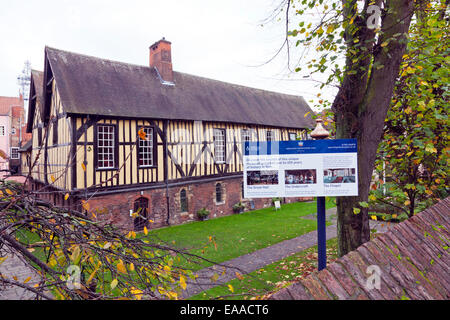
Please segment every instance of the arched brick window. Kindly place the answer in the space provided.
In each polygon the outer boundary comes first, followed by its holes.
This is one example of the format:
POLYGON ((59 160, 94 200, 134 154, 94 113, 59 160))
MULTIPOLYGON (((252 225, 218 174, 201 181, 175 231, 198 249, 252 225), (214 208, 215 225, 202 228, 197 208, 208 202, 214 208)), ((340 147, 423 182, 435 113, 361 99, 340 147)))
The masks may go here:
POLYGON ((218 203, 223 201, 223 190, 222 185, 221 183, 217 183, 216 186, 216 202, 218 203))
POLYGON ((180 192, 180 211, 183 212, 187 212, 188 210, 188 202, 186 189, 182 189, 180 192))
POLYGON ((141 198, 136 199, 134 203, 134 212, 138 212, 138 216, 134 218, 134 225, 135 231, 142 231, 147 224, 148 218, 148 199, 144 197, 139 197, 141 198))

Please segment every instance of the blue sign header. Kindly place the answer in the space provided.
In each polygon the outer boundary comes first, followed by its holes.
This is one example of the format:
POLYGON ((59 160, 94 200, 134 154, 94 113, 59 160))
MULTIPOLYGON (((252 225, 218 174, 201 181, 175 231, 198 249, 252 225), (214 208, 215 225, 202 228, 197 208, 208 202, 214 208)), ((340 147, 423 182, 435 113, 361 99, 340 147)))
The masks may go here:
POLYGON ((357 139, 334 139, 332 140, 307 140, 285 141, 252 142, 245 142, 244 147, 244 155, 271 155, 294 154, 341 153, 357 153, 357 139))

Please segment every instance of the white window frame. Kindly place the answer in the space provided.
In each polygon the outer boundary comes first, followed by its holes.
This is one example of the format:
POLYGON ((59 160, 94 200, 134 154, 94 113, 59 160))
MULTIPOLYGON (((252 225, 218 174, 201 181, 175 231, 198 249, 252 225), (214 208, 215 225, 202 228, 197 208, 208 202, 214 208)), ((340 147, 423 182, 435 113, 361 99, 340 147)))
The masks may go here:
POLYGON ((145 140, 138 138, 138 163, 139 167, 155 167, 154 158, 154 132, 153 127, 140 127, 145 132, 146 136, 145 140), (140 163, 142 159, 142 164, 140 163))
POLYGON ((294 141, 297 140, 297 134, 294 132, 289 132, 289 139, 290 141, 294 141))
POLYGON ((19 148, 17 147, 11 147, 11 150, 10 159, 18 159, 20 158, 19 153, 19 148), (16 156, 14 158, 13 154, 14 154, 13 150, 17 151, 16 152, 16 156))
POLYGON ((115 132, 116 128, 114 125, 110 125, 99 124, 97 127, 97 169, 114 169, 116 164, 115 153, 116 144, 115 137, 115 132), (106 166, 105 163, 112 162, 113 166, 106 166), (104 131, 106 127, 108 130, 104 131))
POLYGON ((221 164, 225 163, 226 161, 226 129, 219 128, 215 128, 214 131, 214 159, 216 163, 221 164))
POLYGON ((241 134, 242 143, 244 143, 248 141, 250 142, 251 140, 251 134, 249 129, 242 129, 241 134))

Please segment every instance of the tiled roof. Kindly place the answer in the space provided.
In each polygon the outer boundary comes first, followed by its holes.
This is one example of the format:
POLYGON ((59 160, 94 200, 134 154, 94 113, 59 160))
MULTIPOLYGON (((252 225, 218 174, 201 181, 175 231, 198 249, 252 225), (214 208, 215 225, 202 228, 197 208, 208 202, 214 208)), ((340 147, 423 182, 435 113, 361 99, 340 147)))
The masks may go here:
POLYGON ((302 97, 246 87, 178 72, 173 72, 175 86, 169 86, 161 83, 155 69, 147 66, 140 66, 93 57, 46 47, 46 54, 53 76, 56 81, 65 112, 69 113, 124 117, 143 117, 174 120, 193 120, 242 123, 297 128, 311 128, 315 125, 310 117, 304 117, 308 112, 314 113, 302 97))
POLYGON ((22 100, 18 97, 6 97, 0 96, 0 115, 5 115, 9 114, 10 110, 12 106, 23 106, 23 100, 22 100))
POLYGON ((362 245, 356 250, 340 258, 319 272, 315 272, 305 279, 275 293, 268 299, 279 300, 326 300, 333 299, 354 300, 358 299, 389 300, 401 299, 424 300, 448 300, 450 296, 450 257, 449 253, 450 239, 450 197, 390 229, 389 231, 362 245), (379 290, 376 285, 374 272, 380 275, 379 290))

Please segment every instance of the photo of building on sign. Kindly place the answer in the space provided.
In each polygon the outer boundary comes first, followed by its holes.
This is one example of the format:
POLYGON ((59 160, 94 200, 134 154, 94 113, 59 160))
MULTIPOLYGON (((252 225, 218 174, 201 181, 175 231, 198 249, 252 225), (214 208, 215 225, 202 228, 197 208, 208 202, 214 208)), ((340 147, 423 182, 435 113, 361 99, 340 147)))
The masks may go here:
POLYGON ((314 169, 308 169, 306 170, 286 170, 285 173, 285 184, 316 184, 317 182, 317 177, 316 170, 314 169))
POLYGON ((355 183, 356 181, 356 172, 355 168, 342 168, 338 169, 325 169, 324 172, 324 183, 355 183))
POLYGON ((269 170, 265 171, 261 170, 262 171, 248 171, 247 174, 247 185, 273 185, 278 184, 278 171, 273 170, 269 170))

